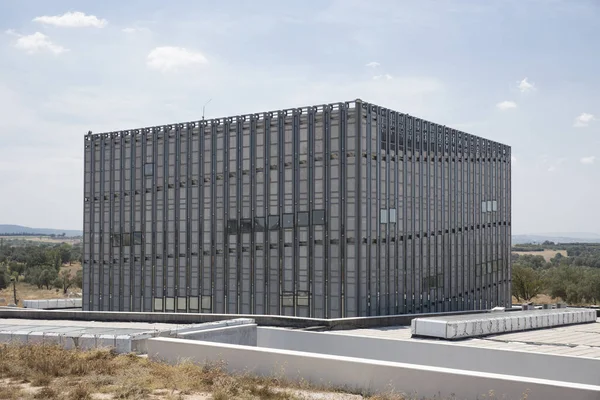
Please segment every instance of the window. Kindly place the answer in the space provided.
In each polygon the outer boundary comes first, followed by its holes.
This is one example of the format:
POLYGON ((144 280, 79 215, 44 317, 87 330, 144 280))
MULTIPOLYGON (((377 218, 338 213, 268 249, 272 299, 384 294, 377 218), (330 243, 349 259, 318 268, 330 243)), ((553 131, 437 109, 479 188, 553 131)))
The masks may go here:
POLYGON ((243 219, 241 220, 240 221, 240 232, 243 233, 251 233, 252 231, 252 219, 243 219))
POLYGON ((279 216, 275 215, 270 215, 268 218, 268 224, 269 230, 275 230, 279 229, 279 216))
POLYGON ((285 214, 283 215, 282 226, 284 228, 293 228, 294 224, 294 221, 293 214, 285 214))
POLYGON ((237 234, 238 228, 237 220, 235 219, 229 219, 227 225, 227 231, 229 235, 233 235, 237 234))
POLYGON ((266 222, 266 218, 264 217, 255 217, 254 221, 255 227, 255 231, 257 232, 261 232, 265 231, 266 222))
POLYGON ((497 201, 495 200, 493 201, 492 202, 492 211, 496 212, 497 210, 497 201))
POLYGON ((325 223, 325 211, 323 210, 313 210, 313 216, 312 214, 313 220, 313 225, 324 225, 325 223))
POLYGON ((146 163, 144 166, 144 175, 147 176, 152 176, 154 172, 154 164, 152 163, 146 163))
POLYGON ((481 212, 484 213, 487 211, 487 202, 483 201, 485 202, 482 202, 481 208, 481 212))
POLYGON ((380 212, 380 223, 383 224, 387 224, 388 222, 388 210, 386 209, 381 209, 380 212))
POLYGON ((126 233, 122 234, 122 246, 126 247, 131 245, 131 233, 126 233))
POLYGON ((120 247, 121 245, 121 235, 119 234, 113 234, 112 237, 112 246, 115 247, 120 247))
POLYGON ((134 232, 133 237, 134 245, 142 245, 143 243, 143 237, 142 232, 134 232))
POLYGON ((396 209, 390 209, 389 212, 389 222, 393 224, 395 224, 397 222, 396 209))
POLYGON ((303 227, 308 226, 309 224, 309 213, 307 212, 298 212, 298 220, 297 225, 303 227))

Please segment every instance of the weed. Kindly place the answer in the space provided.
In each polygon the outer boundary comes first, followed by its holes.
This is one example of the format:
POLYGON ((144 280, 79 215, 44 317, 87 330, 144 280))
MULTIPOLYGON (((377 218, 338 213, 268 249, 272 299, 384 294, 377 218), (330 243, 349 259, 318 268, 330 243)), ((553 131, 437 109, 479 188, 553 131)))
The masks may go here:
POLYGON ((34 399, 38 399, 51 400, 56 399, 58 398, 58 394, 56 390, 46 386, 46 387, 41 388, 38 392, 34 394, 34 399))

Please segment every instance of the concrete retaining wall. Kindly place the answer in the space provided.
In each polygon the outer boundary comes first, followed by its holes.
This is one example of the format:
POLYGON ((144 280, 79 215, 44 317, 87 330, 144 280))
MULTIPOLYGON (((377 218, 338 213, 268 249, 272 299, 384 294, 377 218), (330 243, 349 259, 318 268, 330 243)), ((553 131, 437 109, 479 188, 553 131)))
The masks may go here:
POLYGON ((554 355, 516 351, 489 349, 451 343, 428 341, 404 340, 377 338, 330 333, 319 333, 295 331, 287 329, 258 327, 258 346, 267 348, 310 352, 326 354, 432 366, 493 373, 514 375, 533 378, 547 379, 595 385, 600 385, 600 359, 554 355))
POLYGON ((267 349, 166 338, 148 339, 148 354, 151 359, 174 363, 184 360, 200 363, 225 361, 227 370, 236 373, 249 373, 261 376, 280 376, 290 380, 307 381, 315 385, 340 388, 356 391, 374 393, 401 392, 418 397, 450 397, 458 399, 473 399, 480 398, 493 390, 497 398, 518 399, 522 398, 523 394, 528 393, 528 400, 548 399, 593 400, 600 398, 600 386, 595 386, 503 375, 397 363, 292 351, 267 349))

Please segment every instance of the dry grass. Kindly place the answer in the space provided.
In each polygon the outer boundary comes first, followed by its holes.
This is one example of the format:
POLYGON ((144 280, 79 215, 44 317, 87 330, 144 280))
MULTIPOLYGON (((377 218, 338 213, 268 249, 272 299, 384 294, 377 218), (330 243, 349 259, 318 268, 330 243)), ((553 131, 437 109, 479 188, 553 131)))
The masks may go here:
MULTIPOLYGON (((33 345, 1 344, 0 349, 0 399, 63 399, 67 400, 102 399, 184 399, 188 400, 213 399, 217 400, 234 399, 255 399, 288 400, 317 398, 346 399, 365 398, 340 393, 316 394, 308 384, 293 384, 276 377, 263 378, 246 375, 231 375, 226 373, 222 365, 209 365, 203 366, 187 363, 172 365, 156 362, 132 354, 118 355, 108 350, 79 351, 75 350, 66 350, 56 346, 39 344, 33 345)), ((401 400, 401 395, 374 396, 372 400, 401 400)))
MULTIPOLYGON (((22 307, 22 300, 45 299, 67 298, 63 294, 62 290, 51 288, 50 290, 42 289, 38 289, 35 285, 31 285, 23 282, 16 283, 17 293, 17 297, 19 300, 19 306, 22 307)), ((0 304, 0 306, 5 305, 13 302, 13 290, 12 285, 9 287, 0 291, 0 304), (4 302, 1 301, 3 298, 4 302)))
POLYGON ((561 253, 564 257, 567 257, 567 251, 565 250, 552 250, 546 249, 542 251, 521 251, 513 252, 514 254, 523 255, 534 255, 543 256, 546 261, 549 262, 557 253, 561 253))

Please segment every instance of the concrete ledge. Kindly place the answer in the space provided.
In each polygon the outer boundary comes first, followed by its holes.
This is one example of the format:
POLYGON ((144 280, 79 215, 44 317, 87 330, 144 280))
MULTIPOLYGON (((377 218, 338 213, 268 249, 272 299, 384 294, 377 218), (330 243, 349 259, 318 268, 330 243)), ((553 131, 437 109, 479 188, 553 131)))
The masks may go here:
POLYGON ((70 326, 62 327, 58 324, 51 325, 35 324, 35 320, 29 321, 24 325, 3 325, 0 319, 0 343, 17 343, 21 344, 38 343, 48 343, 57 344, 67 349, 79 349, 110 348, 119 353, 125 353, 134 352, 144 354, 148 351, 146 341, 150 338, 162 336, 173 337, 180 335, 194 338, 198 340, 217 341, 256 346, 257 339, 256 326, 251 318, 211 323, 186 325, 169 329, 142 329, 111 327, 110 323, 104 326, 86 327, 70 326))
POLYGON ((264 349, 242 346, 210 343, 168 338, 148 339, 148 355, 151 359, 175 363, 185 360, 200 363, 225 361, 227 370, 236 373, 249 373, 261 376, 278 376, 295 381, 304 380, 316 385, 372 393, 387 393, 391 388, 395 392, 418 397, 470 399, 480 398, 493 390, 497 398, 520 399, 527 393, 529 400, 563 399, 578 400, 597 400, 600 395, 600 386, 578 384, 563 382, 503 375, 371 360, 292 351, 264 349))
POLYGON ((524 311, 519 311, 507 313, 496 312, 485 315, 443 316, 412 319, 411 331, 414 336, 431 337, 452 340, 503 333, 537 329, 583 323, 595 322, 597 317, 596 310, 571 308, 569 309, 552 309, 524 311))
POLYGON ((35 300, 23 300, 23 307, 29 309, 53 310, 54 309, 82 309, 82 298, 71 298, 69 299, 57 299, 35 300))
POLYGON ((454 342, 419 340, 405 340, 334 333, 318 333, 267 327, 258 327, 258 346, 266 348, 319 353, 324 354, 431 366, 490 373, 505 374, 534 378, 555 380, 594 385, 600 385, 600 359, 521 351, 470 346, 454 342))
POLYGON ((249 346, 257 346, 257 325, 252 324, 250 325, 242 325, 211 329, 206 329, 195 331, 191 331, 180 333, 175 336, 178 338, 192 340, 231 344, 249 346))
POLYGON ((386 316, 329 319, 307 318, 272 315, 220 314, 174 313, 122 312, 59 310, 41 310, 6 308, 0 307, 0 318, 44 319, 49 320, 75 320, 113 322, 138 322, 188 324, 212 322, 235 319, 252 319, 260 326, 273 326, 295 328, 307 328, 319 326, 326 330, 333 330, 356 329, 387 326, 409 325, 414 318, 448 315, 484 314, 488 311, 471 311, 430 314, 410 314, 386 316))

